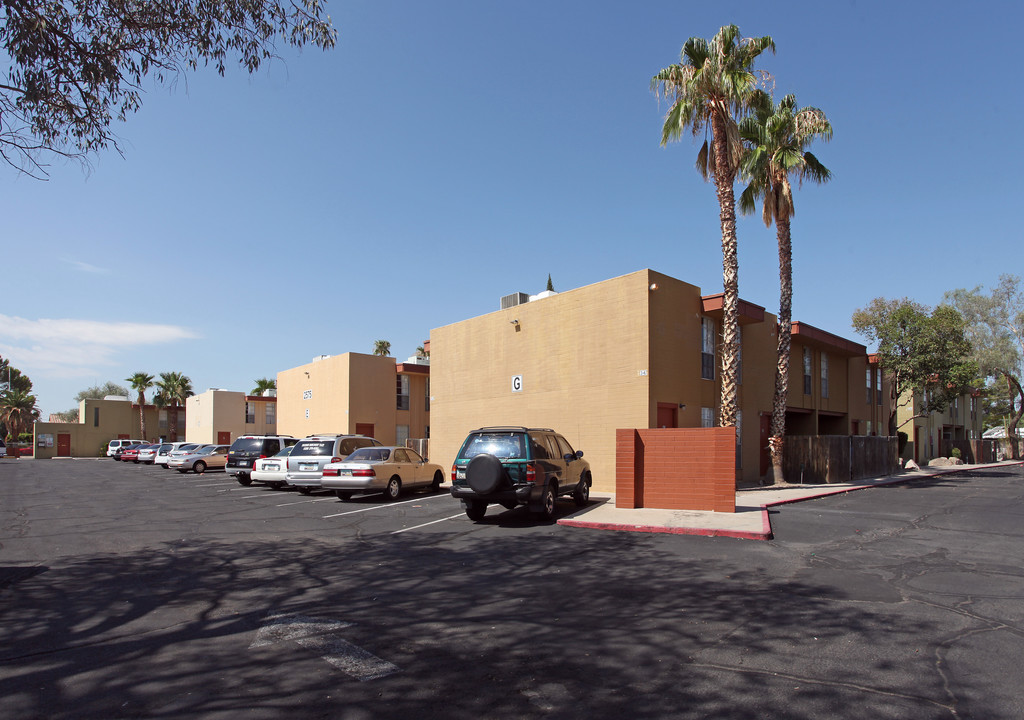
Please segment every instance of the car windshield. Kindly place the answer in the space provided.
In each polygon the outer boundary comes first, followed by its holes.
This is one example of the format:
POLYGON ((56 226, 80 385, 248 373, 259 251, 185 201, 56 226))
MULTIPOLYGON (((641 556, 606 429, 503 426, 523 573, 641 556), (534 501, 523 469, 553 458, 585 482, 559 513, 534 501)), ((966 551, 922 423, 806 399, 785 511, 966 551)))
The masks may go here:
POLYGON ((294 449, 295 446, 292 446, 285 448, 276 454, 274 457, 286 457, 290 455, 294 449))
POLYGON ((481 454, 490 454, 502 459, 521 459, 525 456, 521 433, 485 433, 472 435, 466 442, 460 455, 461 458, 472 458, 481 454))
POLYGON ((193 454, 200 455, 210 455, 216 450, 216 446, 208 446, 196 450, 193 454))
POLYGON ((231 451, 236 452, 253 452, 258 453, 262 452, 264 442, 262 438, 239 438, 231 445, 231 451))
POLYGON ((297 456, 308 456, 329 455, 333 454, 334 444, 334 440, 302 440, 294 446, 293 454, 297 456))
POLYGON ((373 447, 364 447, 356 450, 345 459, 346 462, 384 462, 388 460, 390 452, 387 448, 373 447))

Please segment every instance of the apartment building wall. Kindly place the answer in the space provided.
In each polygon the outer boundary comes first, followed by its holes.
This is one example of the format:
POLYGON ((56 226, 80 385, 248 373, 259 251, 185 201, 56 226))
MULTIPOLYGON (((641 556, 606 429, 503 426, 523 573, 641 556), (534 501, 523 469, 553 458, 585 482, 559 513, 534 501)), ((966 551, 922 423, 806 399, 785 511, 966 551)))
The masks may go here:
POLYGON ((928 413, 920 417, 913 417, 922 413, 920 397, 915 397, 910 403, 901 403, 897 410, 897 425, 900 431, 908 434, 908 442, 901 454, 902 459, 912 459, 919 464, 925 464, 930 460, 940 456, 943 451, 941 440, 969 440, 981 438, 984 427, 984 416, 979 399, 970 393, 966 393, 957 398, 945 411, 928 413))
POLYGON ((425 438, 430 421, 427 397, 429 366, 409 365, 402 371, 393 358, 357 353, 345 353, 340 355, 321 357, 308 364, 280 372, 277 376, 278 429, 281 433, 301 437, 317 433, 368 434, 386 444, 395 444, 399 426, 407 427, 409 438, 425 438), (397 409, 398 375, 409 376, 409 410, 397 409))
POLYGON ((651 423, 649 303, 651 272, 642 271, 431 330, 431 460, 449 468, 468 432, 480 426, 515 425, 553 428, 564 435, 573 447, 583 451, 592 468, 596 490, 614 491, 615 428, 646 427, 651 423))
POLYGON ((241 435, 254 435, 277 434, 276 409, 276 397, 249 396, 242 392, 219 389, 211 389, 206 392, 189 397, 186 401, 187 418, 185 438, 190 442, 229 444, 241 435), (268 416, 267 406, 274 408, 268 416))
MULTIPOLYGON (((126 400, 89 399, 79 401, 79 421, 75 423, 34 422, 34 457, 42 459, 65 455, 80 457, 95 457, 105 454, 105 445, 112 439, 157 439, 162 435, 166 435, 166 429, 161 429, 160 412, 155 406, 146 405, 144 409, 146 421, 147 438, 142 438, 138 405, 126 400)), ((186 416, 185 410, 181 408, 182 418, 186 416)))

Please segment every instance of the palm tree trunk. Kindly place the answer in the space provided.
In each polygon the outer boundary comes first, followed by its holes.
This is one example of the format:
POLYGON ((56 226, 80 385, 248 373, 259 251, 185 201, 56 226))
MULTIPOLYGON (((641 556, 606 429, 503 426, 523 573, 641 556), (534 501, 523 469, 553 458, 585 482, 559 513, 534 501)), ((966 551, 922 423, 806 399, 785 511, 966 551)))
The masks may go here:
POLYGON ((738 243, 736 233, 735 200, 733 186, 735 171, 730 168, 729 154, 726 136, 726 122, 717 114, 713 114, 711 120, 716 163, 714 176, 720 209, 720 218, 722 237, 724 297, 723 305, 720 427, 735 426, 737 417, 738 340, 738 243))
POLYGON ((145 401, 144 395, 141 391, 138 398, 140 417, 140 428, 141 432, 140 439, 144 441, 147 440, 144 409, 145 401))
POLYGON ((177 441, 177 421, 178 417, 177 404, 175 403, 171 408, 169 424, 169 434, 171 442, 177 441))
POLYGON ((769 444, 772 464, 773 484, 784 483, 783 456, 791 347, 792 279, 792 254, 789 218, 776 216, 776 222, 779 253, 780 303, 778 319, 778 352, 772 415, 769 444))

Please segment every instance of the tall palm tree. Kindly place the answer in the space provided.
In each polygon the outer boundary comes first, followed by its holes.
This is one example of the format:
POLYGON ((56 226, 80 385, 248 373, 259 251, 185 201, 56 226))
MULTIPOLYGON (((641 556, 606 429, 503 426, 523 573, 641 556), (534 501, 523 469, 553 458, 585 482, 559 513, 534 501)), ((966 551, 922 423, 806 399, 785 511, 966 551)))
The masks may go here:
POLYGON ((774 483, 784 482, 782 465, 788 388, 791 339, 792 273, 791 219, 795 213, 790 177, 795 177, 800 185, 805 178, 819 183, 828 181, 832 174, 806 148, 814 139, 831 140, 832 127, 823 111, 812 107, 798 108, 794 95, 787 95, 776 105, 770 95, 759 90, 752 94, 750 102, 752 114, 740 121, 740 136, 749 149, 743 160, 741 171, 748 184, 740 197, 740 210, 749 214, 756 210, 758 201, 762 201, 762 217, 766 226, 776 225, 779 257, 780 303, 778 318, 778 349, 774 396, 769 445, 772 462, 774 483))
POLYGON ((40 412, 37 406, 37 400, 35 396, 26 391, 15 389, 3 392, 0 398, 0 422, 6 427, 9 438, 13 441, 17 441, 21 433, 36 420, 40 418, 40 412))
POLYGON ((736 25, 726 25, 710 40, 692 37, 683 45, 679 63, 665 68, 651 79, 651 88, 659 97, 663 94, 671 104, 663 125, 661 145, 679 140, 687 128, 696 136, 704 130, 705 139, 697 158, 697 167, 706 181, 710 176, 714 181, 719 204, 722 236, 724 297, 723 308, 720 426, 734 426, 736 422, 739 357, 738 348, 738 270, 734 183, 743 151, 738 129, 738 119, 744 111, 757 80, 753 70, 754 61, 763 51, 776 49, 772 37, 742 38, 736 25), (706 137, 708 127, 712 133, 710 146, 706 137))
POLYGON ((194 394, 190 379, 179 372, 160 373, 160 379, 156 384, 159 389, 160 404, 170 407, 169 427, 168 432, 171 439, 175 440, 177 436, 178 407, 184 404, 185 400, 194 394))
POLYGON ((139 407, 141 439, 146 440, 147 438, 145 418, 145 391, 153 386, 154 376, 143 372, 137 372, 125 380, 130 383, 132 389, 137 390, 137 402, 139 407))
POLYGON ((386 356, 390 355, 391 347, 391 342, 384 340, 378 340, 374 342, 373 356, 386 356))
POLYGON ((276 380, 265 378, 255 380, 256 385, 250 393, 252 395, 261 396, 265 390, 276 390, 276 380))

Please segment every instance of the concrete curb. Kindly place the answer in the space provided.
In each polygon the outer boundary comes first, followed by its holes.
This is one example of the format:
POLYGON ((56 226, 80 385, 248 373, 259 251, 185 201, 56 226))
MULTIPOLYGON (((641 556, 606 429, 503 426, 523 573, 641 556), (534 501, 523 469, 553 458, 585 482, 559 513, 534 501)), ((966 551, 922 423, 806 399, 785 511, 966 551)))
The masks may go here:
MULTIPOLYGON (((601 530, 721 537, 767 541, 773 538, 770 517, 770 508, 882 486, 887 486, 969 470, 1021 465, 1024 461, 1006 461, 999 463, 976 465, 964 465, 908 471, 904 474, 837 488, 821 487, 817 489, 808 486, 807 494, 759 504, 761 530, 747 530, 716 527, 710 522, 697 526, 671 526, 667 524, 600 521, 590 521, 571 517, 558 520, 557 524, 572 527, 601 530)), ((704 514, 709 522, 732 514, 714 513, 709 511, 704 514)))

